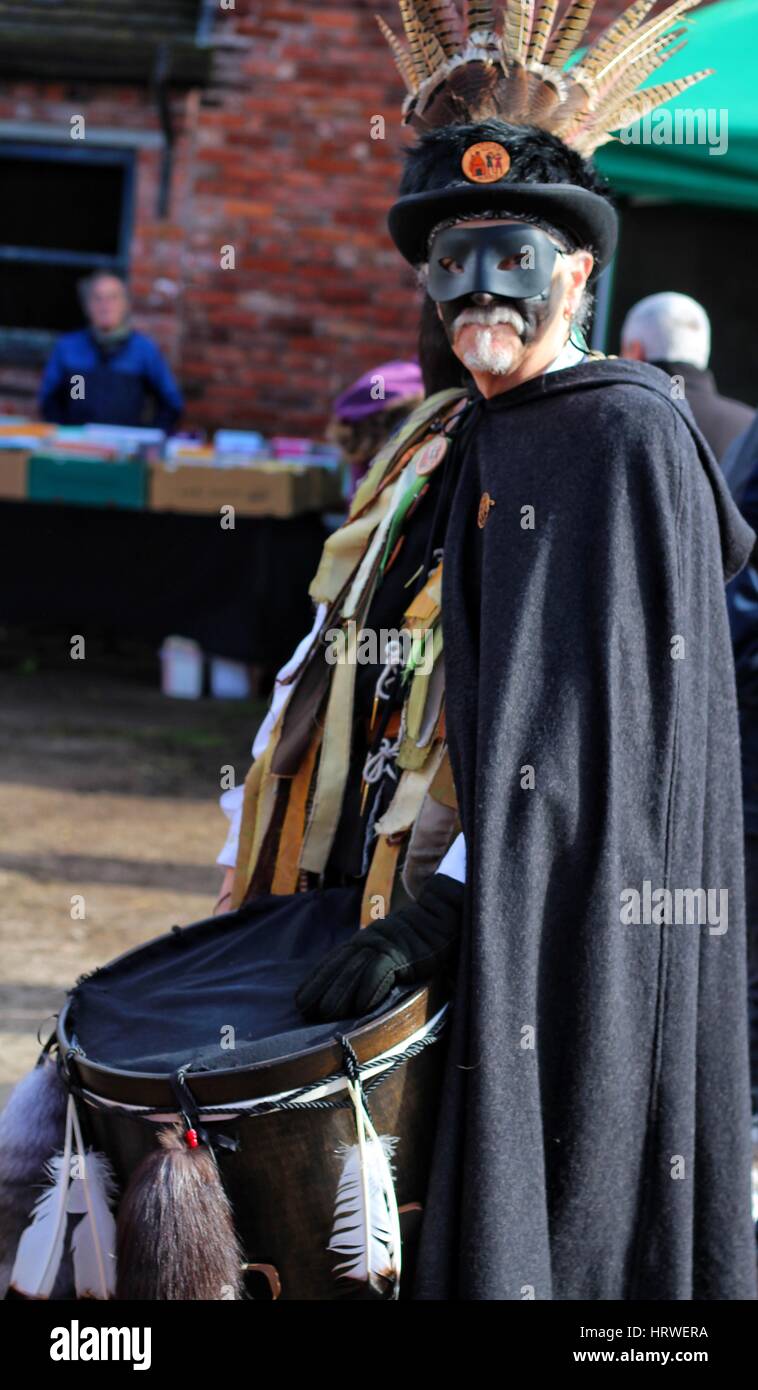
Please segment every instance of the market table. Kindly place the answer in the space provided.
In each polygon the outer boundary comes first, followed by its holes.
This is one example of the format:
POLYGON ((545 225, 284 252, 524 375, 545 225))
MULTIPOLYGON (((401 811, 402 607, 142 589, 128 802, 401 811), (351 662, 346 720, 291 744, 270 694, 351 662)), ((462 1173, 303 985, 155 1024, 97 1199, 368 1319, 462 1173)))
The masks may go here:
POLYGON ((107 508, 0 499, 0 622, 60 629, 68 635, 120 635, 158 643, 171 633, 196 639, 207 653, 272 668, 282 665, 311 625, 313 608, 307 592, 327 533, 320 514, 312 512, 285 518, 237 516, 234 529, 222 529, 217 515, 107 508))

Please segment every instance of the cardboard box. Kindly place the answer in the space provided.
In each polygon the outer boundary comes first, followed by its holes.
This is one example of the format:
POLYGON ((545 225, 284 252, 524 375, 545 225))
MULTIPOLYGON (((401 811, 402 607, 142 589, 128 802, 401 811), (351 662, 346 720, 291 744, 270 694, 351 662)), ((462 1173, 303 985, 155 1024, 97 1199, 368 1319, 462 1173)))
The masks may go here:
POLYGON ((222 506, 231 505, 239 515, 284 518, 332 506, 340 494, 338 475, 322 468, 296 467, 275 464, 267 466, 243 468, 187 465, 172 468, 156 464, 150 470, 149 503, 150 509, 192 513, 219 514, 222 506))
POLYGON ((110 461, 89 458, 36 454, 29 458, 28 495, 31 500, 50 503, 72 503, 77 505, 142 509, 145 505, 147 486, 147 467, 142 461, 134 459, 110 461))
POLYGON ((54 435, 58 427, 50 423, 26 420, 21 418, 10 417, 0 417, 0 434, 3 438, 14 437, 27 437, 35 439, 44 439, 54 435))
POLYGON ((27 496, 28 464, 29 451, 18 449, 4 449, 0 446, 0 498, 8 500, 24 500, 27 496))

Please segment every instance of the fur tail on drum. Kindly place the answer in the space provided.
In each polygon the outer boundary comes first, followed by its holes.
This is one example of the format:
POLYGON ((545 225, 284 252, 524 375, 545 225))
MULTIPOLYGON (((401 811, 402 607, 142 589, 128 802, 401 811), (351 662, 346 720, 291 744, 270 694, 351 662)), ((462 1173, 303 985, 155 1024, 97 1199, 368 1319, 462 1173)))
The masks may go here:
POLYGON ((29 1223, 33 1207, 46 1183, 46 1165, 54 1153, 63 1147, 67 1101, 67 1094, 54 1060, 44 1054, 37 1065, 14 1089, 0 1118, 0 1297, 4 1297, 7 1291, 21 1235, 29 1223))
POLYGON ((160 1148, 148 1155, 134 1172, 120 1205, 117 1233, 117 1300, 161 1300, 213 1301, 242 1298, 242 1257, 235 1232, 229 1200, 222 1186, 213 1152, 206 1148, 189 1149, 180 1130, 166 1129, 159 1134, 160 1148))

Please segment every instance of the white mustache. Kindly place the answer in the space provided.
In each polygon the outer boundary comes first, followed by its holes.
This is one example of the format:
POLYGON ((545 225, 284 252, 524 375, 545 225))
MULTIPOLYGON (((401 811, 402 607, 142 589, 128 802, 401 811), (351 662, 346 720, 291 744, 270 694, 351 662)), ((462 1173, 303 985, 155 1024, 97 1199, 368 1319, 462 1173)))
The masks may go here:
POLYGON ((488 327, 492 327, 500 323, 510 324, 520 336, 525 330, 525 323, 521 315, 514 309, 506 305, 497 304, 492 306, 476 308, 466 308, 455 319, 453 325, 453 332, 454 336, 465 324, 473 323, 488 327))

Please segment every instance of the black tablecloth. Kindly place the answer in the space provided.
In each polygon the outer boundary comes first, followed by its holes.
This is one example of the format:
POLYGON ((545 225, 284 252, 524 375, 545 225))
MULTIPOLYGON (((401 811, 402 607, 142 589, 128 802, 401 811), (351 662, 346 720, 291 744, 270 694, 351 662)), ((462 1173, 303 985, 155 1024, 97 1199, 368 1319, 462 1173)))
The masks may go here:
POLYGON ((208 653, 276 668, 283 663, 312 624, 312 607, 307 590, 317 567, 326 532, 320 517, 314 513, 287 519, 237 517, 235 530, 221 530, 218 517, 8 501, 0 501, 0 622, 63 628, 69 635, 106 633, 158 642, 171 633, 196 639, 208 653))

